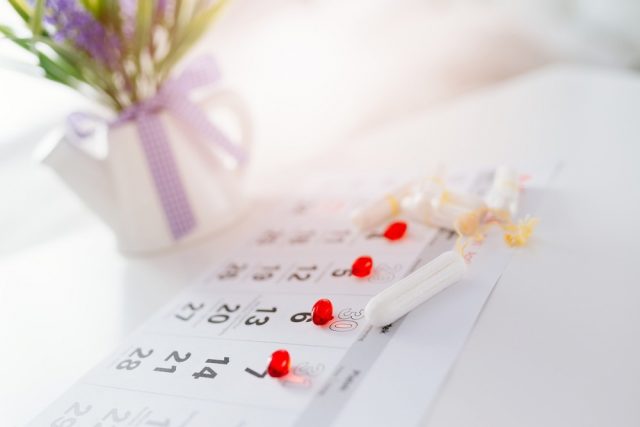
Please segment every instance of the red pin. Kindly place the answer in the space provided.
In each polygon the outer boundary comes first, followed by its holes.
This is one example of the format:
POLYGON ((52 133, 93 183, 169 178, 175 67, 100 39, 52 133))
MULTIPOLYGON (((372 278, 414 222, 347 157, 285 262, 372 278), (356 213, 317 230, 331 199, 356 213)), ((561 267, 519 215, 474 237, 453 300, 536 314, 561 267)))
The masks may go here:
POLYGON ((407 224, 402 221, 397 221, 399 222, 394 222, 389 225, 386 229, 383 234, 386 239, 393 241, 401 239, 405 235, 407 228, 407 224))
POLYGON ((282 377, 288 374, 290 369, 291 361, 290 356, 288 351, 283 349, 279 349, 272 353, 270 361, 267 370, 268 374, 272 377, 282 377))
POLYGON ((333 306, 331 301, 327 299, 320 299, 313 305, 312 312, 312 320, 314 324, 319 325, 323 325, 327 323, 333 319, 333 306))
POLYGON ((352 266, 352 273, 354 276, 362 278, 367 276, 371 273, 373 266, 372 258, 369 256, 361 256, 355 260, 352 266))

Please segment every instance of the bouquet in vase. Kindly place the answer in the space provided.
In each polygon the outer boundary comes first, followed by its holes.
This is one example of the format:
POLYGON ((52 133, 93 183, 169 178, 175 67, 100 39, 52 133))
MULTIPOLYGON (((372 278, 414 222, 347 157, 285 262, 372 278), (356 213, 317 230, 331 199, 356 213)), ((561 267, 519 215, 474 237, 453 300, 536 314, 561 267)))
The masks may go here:
POLYGON ((246 164, 249 137, 247 116, 241 100, 231 92, 219 89, 219 74, 212 57, 204 56, 186 62, 177 74, 177 66, 220 13, 226 1, 196 0, 7 0, 25 25, 13 27, 0 22, 0 34, 33 55, 45 78, 68 86, 90 96, 113 111, 111 118, 80 111, 70 115, 58 142, 44 157, 44 161, 55 169, 63 179, 115 232, 121 249, 127 252, 150 252, 196 240, 233 222, 243 207, 241 176, 246 164), (216 123, 211 111, 221 106, 230 109, 236 116, 240 135, 233 142, 216 123), (101 126, 107 129, 108 153, 105 158, 93 157, 82 145, 101 126))

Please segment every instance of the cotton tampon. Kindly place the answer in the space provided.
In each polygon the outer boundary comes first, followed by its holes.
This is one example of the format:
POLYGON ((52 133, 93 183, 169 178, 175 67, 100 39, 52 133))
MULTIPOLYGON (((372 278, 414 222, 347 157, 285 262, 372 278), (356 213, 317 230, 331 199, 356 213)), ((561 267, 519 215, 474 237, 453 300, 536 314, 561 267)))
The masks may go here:
POLYGON ((485 197, 485 201, 488 207, 495 210, 509 212, 512 216, 517 212, 519 195, 518 175, 515 170, 501 165, 495 172, 491 188, 485 197))
POLYGON ((435 213, 431 203, 431 198, 430 196, 420 192, 415 192, 402 199, 401 206, 403 213, 412 219, 420 222, 440 226, 440 224, 434 224, 434 222, 440 222, 438 218, 435 217, 435 213))
POLYGON ((400 212, 400 201, 410 190, 414 184, 412 183, 404 186, 369 204, 357 209, 352 213, 351 218, 354 225, 362 230, 370 228, 378 225, 384 221, 396 215, 400 212))
POLYGON ((463 277, 466 270, 466 264, 464 258, 456 251, 447 251, 372 298, 365 307, 365 317, 369 323, 375 326, 385 326, 395 321, 449 286, 457 282, 463 277))
POLYGON ((455 229, 456 220, 461 216, 485 206, 483 201, 476 196, 459 193, 442 192, 443 194, 435 196, 428 193, 414 192, 403 199, 401 205, 403 212, 411 218, 430 225, 451 230, 455 229))
POLYGON ((447 191, 443 191, 440 197, 434 198, 432 200, 433 207, 437 209, 446 206, 454 206, 458 209, 468 211, 482 208, 486 206, 482 198, 473 194, 469 193, 447 191))

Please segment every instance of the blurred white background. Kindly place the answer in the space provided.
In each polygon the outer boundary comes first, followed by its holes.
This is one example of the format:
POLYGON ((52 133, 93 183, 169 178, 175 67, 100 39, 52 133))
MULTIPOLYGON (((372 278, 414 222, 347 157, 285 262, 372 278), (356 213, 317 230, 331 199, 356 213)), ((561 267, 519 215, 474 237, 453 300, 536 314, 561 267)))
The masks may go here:
MULTIPOLYGON (((305 158, 389 120, 438 104, 472 89, 479 88, 553 62, 580 62, 612 67, 634 67, 640 54, 640 2, 633 0, 356 0, 347 2, 336 0, 235 0, 199 49, 213 52, 221 64, 226 83, 244 95, 253 113, 256 131, 255 176, 262 176, 305 158)), ((78 221, 89 220, 79 203, 46 171, 34 164, 29 154, 44 133, 70 112, 87 106, 89 102, 66 88, 15 71, 16 66, 33 74, 29 67, 20 65, 27 58, 6 40, 0 40, 0 187, 3 203, 0 213, 0 253, 13 252, 64 231, 78 221), (43 208, 51 212, 45 217, 38 214, 43 208)), ((0 2, 0 22, 15 20, 6 2, 0 2)))
MULTIPOLYGON (((459 96, 552 63, 571 62, 603 67, 635 69, 640 63, 640 0, 233 0, 222 19, 198 49, 213 52, 219 60, 226 84, 242 94, 252 110, 256 132, 253 178, 257 180, 286 170, 287 165, 301 162, 330 147, 340 157, 339 144, 407 114, 445 104, 459 96)), ((84 253, 87 258, 112 253, 98 222, 50 171, 34 162, 32 152, 45 133, 73 111, 89 107, 89 101, 69 90, 31 75, 35 71, 23 62, 29 59, 7 41, 0 39, 0 260, 5 270, 31 287, 9 286, 7 277, 0 277, 0 301, 29 320, 16 329, 11 310, 5 310, 5 329, 0 328, 0 343, 17 343, 23 352, 6 352, 8 360, 21 358, 38 368, 26 373, 5 362, 0 367, 0 402, 8 402, 0 414, 26 418, 32 408, 14 403, 14 396, 34 396, 44 402, 78 370, 78 359, 89 366, 126 332, 179 287, 167 284, 166 273, 140 260, 121 261, 115 257, 75 270, 74 260, 51 256, 51 247, 42 244, 59 238, 60 253, 84 253), (67 305, 68 293, 81 307, 61 313, 57 324, 75 325, 74 345, 85 355, 67 359, 58 354, 48 379, 55 389, 38 390, 41 348, 63 347, 47 329, 47 319, 38 313, 67 305), (94 281, 95 276, 122 277, 112 288, 76 286, 94 281), (38 309, 27 313, 21 304, 31 292, 39 292, 38 309), (72 314, 87 308, 83 316, 103 315, 104 319, 77 323, 72 314), (58 271, 54 288, 44 279, 40 271, 58 271), (149 297, 145 284, 159 285, 149 297), (98 313, 90 312, 98 302, 104 307, 98 313), (151 299, 141 311, 138 304, 151 299), (123 306, 121 314, 112 308, 123 306)), ((0 24, 15 20, 5 0, 0 0, 0 24)))

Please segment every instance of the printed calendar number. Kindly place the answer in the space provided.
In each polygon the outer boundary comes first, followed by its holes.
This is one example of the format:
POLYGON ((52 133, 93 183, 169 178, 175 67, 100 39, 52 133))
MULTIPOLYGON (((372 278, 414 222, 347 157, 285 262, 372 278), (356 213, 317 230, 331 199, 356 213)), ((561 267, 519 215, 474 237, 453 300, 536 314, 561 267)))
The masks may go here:
MULTIPOLYGON (((196 379, 204 378, 213 379, 217 376, 217 372, 212 369, 211 367, 205 366, 198 372, 193 373, 192 376, 196 379)), ((225 365, 229 364, 230 358, 225 356, 223 359, 207 359, 205 363, 210 364, 218 364, 225 365)))
POLYGON ((293 232, 291 237, 289 238, 288 242, 293 245, 298 245, 305 244, 309 243, 314 236, 316 231, 310 230, 299 231, 293 232))
POLYGON ((245 321, 245 325, 255 325, 260 326, 266 324, 269 320, 270 319, 267 315, 263 318, 258 318, 255 316, 251 316, 245 321))
POLYGON ((60 417, 56 419, 51 423, 50 427, 70 427, 74 426, 76 422, 76 418, 70 418, 60 417))
POLYGON ((352 275, 352 270, 350 269, 345 268, 341 268, 339 269, 333 270, 331 274, 332 276, 337 278, 342 277, 351 277, 352 275))
POLYGON ((192 376, 196 379, 204 378, 208 378, 212 379, 216 377, 217 376, 217 372, 215 372, 212 368, 208 367, 204 367, 198 372, 192 374, 192 376))
POLYGON ((346 332, 351 331, 357 328, 358 324, 356 321, 352 320, 336 320, 329 325, 329 329, 333 331, 340 332, 346 332))
POLYGON ((365 239, 369 240, 373 239, 377 239, 384 238, 384 234, 383 233, 375 232, 370 232, 366 235, 365 239))
POLYGON ((306 266, 300 266, 296 267, 294 271, 288 276, 287 281, 296 281, 303 282, 309 280, 312 276, 312 274, 319 268, 315 265, 310 265, 306 266))
POLYGON ((92 405, 86 405, 82 407, 79 402, 74 402, 74 404, 66 410, 64 414, 66 415, 70 413, 71 412, 76 417, 85 415, 86 414, 91 411, 92 407, 92 405))
POLYGON ((119 423, 125 421, 130 417, 131 413, 130 411, 125 411, 121 414, 117 408, 113 408, 101 419, 104 421, 111 421, 119 423))
POLYGON ((340 311, 337 316, 339 319, 348 320, 359 320, 363 318, 364 316, 364 309, 356 310, 358 311, 353 310, 350 308, 345 308, 340 311))
MULTIPOLYGON (((65 411, 63 416, 59 417, 52 421, 49 427, 79 427, 83 426, 102 427, 114 427, 117 425, 130 425, 157 427, 171 427, 171 419, 166 417, 156 418, 152 410, 145 407, 140 411, 136 411, 115 407, 110 408, 107 412, 103 412, 89 404, 83 405, 78 402, 75 402, 65 411), (137 412, 136 416, 133 412, 137 412)), ((189 414, 188 421, 194 414, 189 414)))
POLYGON ((257 372, 252 369, 246 366, 245 371, 246 372, 251 375, 258 378, 265 378, 267 374, 267 369, 266 369, 262 372, 257 372))
POLYGON ((270 229, 263 232, 256 240, 256 244, 260 246, 275 244, 283 234, 281 231, 277 230, 270 229))
POLYGON ((306 376, 309 377, 313 377, 317 376, 323 372, 325 368, 324 364, 321 363, 313 364, 309 362, 303 362, 293 367, 293 373, 296 375, 306 376))
POLYGON ((141 363, 141 361, 137 360, 126 359, 121 362, 117 365, 116 369, 121 370, 121 369, 132 370, 136 369, 141 363))
POLYGON ((233 307, 227 304, 222 304, 218 310, 219 311, 223 311, 229 313, 233 313, 240 309, 240 304, 237 304, 233 306, 233 307))
POLYGON ((198 311, 205 307, 205 303, 195 304, 190 302, 182 307, 181 311, 175 314, 176 318, 183 321, 187 321, 191 319, 198 311))
POLYGON ((256 272, 253 273, 252 278, 255 281, 267 281, 273 278, 276 273, 280 270, 280 265, 264 265, 258 267, 256 272))
POLYGON ((116 365, 116 369, 121 370, 133 370, 140 366, 142 362, 142 360, 152 355, 153 353, 153 349, 146 350, 146 352, 140 348, 137 348, 129 354, 129 358, 123 360, 116 365))
POLYGON ((324 234, 322 238, 322 242, 326 244, 338 244, 345 243, 347 239, 351 234, 351 230, 347 229, 343 229, 341 230, 335 230, 329 231, 324 234))
POLYGON ((306 322, 311 322, 312 320, 312 314, 309 312, 300 312, 302 313, 297 313, 291 316, 290 321, 295 323, 306 322))
POLYGON ((307 213, 311 207, 309 203, 301 202, 294 205, 294 206, 291 210, 292 214, 297 215, 303 215, 307 213))
MULTIPOLYGON (((167 356, 162 359, 165 363, 159 361, 151 370, 159 375, 174 374, 179 371, 178 367, 182 365, 186 365, 186 362, 193 359, 194 352, 183 350, 172 350, 167 356)), ((129 358, 122 360, 116 365, 116 369, 127 371, 133 371, 141 365, 144 359, 155 353, 153 349, 144 350, 141 348, 137 348, 129 354, 129 358)), ((214 366, 219 365, 229 365, 231 357, 225 356, 221 358, 211 358, 205 359, 204 366, 198 371, 191 374, 194 379, 207 378, 212 379, 216 377, 219 369, 214 366)))
POLYGON ((241 304, 231 305, 227 304, 223 304, 216 310, 218 313, 211 316, 206 320, 210 323, 215 324, 224 323, 230 319, 230 315, 227 313, 235 313, 241 308, 241 304))
MULTIPOLYGON (((262 316, 253 315, 246 319, 244 323, 249 326, 252 325, 260 326, 266 324, 270 319, 268 315, 262 316)), ((256 309, 255 312, 258 313, 277 313, 277 307, 273 307, 268 309, 256 309)))
POLYGON ((245 263, 240 264, 238 263, 232 262, 225 267, 217 276, 219 280, 230 280, 237 279, 240 275, 242 273, 247 269, 248 265, 245 263))
POLYGON ((83 405, 78 402, 74 402, 63 414, 64 415, 55 419, 51 422, 50 427, 71 427, 75 426, 78 419, 89 413, 92 409, 92 405, 83 405))
MULTIPOLYGON (((165 358, 164 361, 168 361, 173 360, 178 363, 182 363, 186 361, 191 357, 191 353, 189 351, 182 357, 178 351, 173 351, 170 355, 165 358)), ((169 373, 173 373, 177 370, 177 365, 173 364, 170 368, 162 367, 158 367, 154 368, 154 371, 159 372, 169 373)))
POLYGON ((150 349, 145 352, 141 348, 137 348, 128 356, 131 357, 146 358, 152 355, 153 353, 153 349, 150 349))

